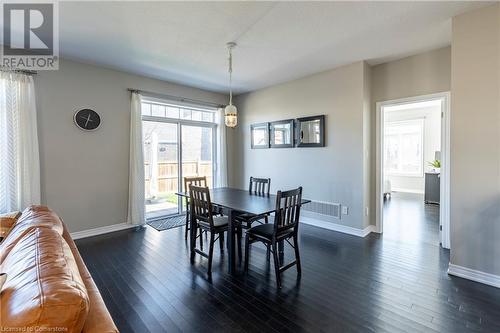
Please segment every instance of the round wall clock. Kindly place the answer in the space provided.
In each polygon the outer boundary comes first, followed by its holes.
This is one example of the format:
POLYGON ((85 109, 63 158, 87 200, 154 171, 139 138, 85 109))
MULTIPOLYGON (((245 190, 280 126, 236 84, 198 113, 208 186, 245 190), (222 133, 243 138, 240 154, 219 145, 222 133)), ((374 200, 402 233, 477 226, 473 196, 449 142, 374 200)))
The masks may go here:
POLYGON ((101 122, 100 117, 98 113, 91 109, 82 109, 75 112, 74 117, 74 121, 77 126, 81 129, 87 131, 91 131, 96 130, 99 126, 101 122))

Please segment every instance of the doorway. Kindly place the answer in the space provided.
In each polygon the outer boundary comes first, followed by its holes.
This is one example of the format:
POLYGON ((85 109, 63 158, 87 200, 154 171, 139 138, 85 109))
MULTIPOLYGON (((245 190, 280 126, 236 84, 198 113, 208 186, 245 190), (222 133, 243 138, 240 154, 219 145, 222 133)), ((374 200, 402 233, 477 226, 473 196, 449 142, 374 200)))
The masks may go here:
POLYGON ((449 233, 449 93, 429 95, 377 103, 377 172, 376 177, 377 185, 376 204, 377 228, 378 232, 384 232, 385 236, 403 241, 422 241, 450 248, 449 233))
POLYGON ((145 207, 147 220, 162 219, 169 216, 184 214, 186 203, 175 194, 183 191, 183 177, 206 176, 208 187, 213 187, 214 181, 216 155, 216 135, 215 110, 194 108, 164 103, 155 99, 142 101, 143 144, 145 177, 145 207))

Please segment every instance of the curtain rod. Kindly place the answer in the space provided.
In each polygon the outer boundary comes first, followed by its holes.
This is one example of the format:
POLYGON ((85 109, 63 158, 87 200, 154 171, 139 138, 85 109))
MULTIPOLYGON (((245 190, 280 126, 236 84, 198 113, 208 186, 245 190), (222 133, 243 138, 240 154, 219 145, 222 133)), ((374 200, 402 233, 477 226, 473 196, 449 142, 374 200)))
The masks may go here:
POLYGON ((6 72, 16 73, 28 75, 37 75, 38 73, 37 71, 25 70, 12 69, 1 67, 0 66, 0 70, 6 72))
POLYGON ((131 92, 134 92, 141 93, 148 96, 153 97, 168 99, 176 101, 185 102, 196 104, 203 106, 210 106, 218 108, 222 108, 225 106, 220 104, 193 99, 170 95, 162 93, 158 93, 141 90, 137 89, 130 88, 126 89, 131 92))

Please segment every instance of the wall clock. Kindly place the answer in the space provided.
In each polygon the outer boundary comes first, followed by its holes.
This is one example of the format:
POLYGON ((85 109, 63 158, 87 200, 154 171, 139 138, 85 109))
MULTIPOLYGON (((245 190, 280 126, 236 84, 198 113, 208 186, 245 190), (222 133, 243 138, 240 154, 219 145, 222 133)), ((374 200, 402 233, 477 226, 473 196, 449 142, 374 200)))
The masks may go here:
POLYGON ((81 129, 87 131, 92 131, 97 129, 101 123, 101 119, 98 113, 91 109, 82 109, 75 112, 74 117, 74 121, 77 126, 81 129))

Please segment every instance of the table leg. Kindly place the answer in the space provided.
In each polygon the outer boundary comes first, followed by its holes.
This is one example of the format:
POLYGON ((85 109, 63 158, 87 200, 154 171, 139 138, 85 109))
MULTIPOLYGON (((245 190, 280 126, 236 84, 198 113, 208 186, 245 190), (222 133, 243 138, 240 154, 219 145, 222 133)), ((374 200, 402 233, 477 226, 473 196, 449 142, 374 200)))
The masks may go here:
POLYGON ((234 274, 235 270, 235 236, 233 218, 234 217, 233 210, 228 210, 228 233, 227 237, 228 247, 228 270, 229 274, 234 274))

